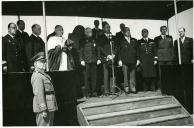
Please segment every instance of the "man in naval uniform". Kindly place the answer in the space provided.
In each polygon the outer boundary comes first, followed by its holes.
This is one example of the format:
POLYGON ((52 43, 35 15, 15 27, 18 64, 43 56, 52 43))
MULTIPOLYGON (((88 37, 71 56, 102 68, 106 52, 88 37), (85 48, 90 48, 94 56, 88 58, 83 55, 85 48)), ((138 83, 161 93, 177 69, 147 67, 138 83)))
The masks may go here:
POLYGON ((51 126, 53 125, 54 117, 54 112, 58 110, 58 108, 56 100, 54 88, 52 83, 51 78, 48 74, 45 73, 46 65, 46 60, 44 54, 44 52, 39 52, 39 53, 35 55, 32 59, 32 62, 34 62, 34 65, 35 69, 33 73, 31 78, 31 82, 33 90, 34 97, 33 102, 33 111, 36 115, 36 120, 37 126, 51 126))
POLYGON ((143 84, 144 91, 155 91, 156 89, 156 84, 155 86, 156 78, 156 69, 155 65, 157 64, 157 58, 158 60, 156 49, 155 43, 153 39, 148 38, 148 30, 144 28, 142 31, 142 39, 138 40, 139 45, 140 59, 140 64, 142 68, 143 84))

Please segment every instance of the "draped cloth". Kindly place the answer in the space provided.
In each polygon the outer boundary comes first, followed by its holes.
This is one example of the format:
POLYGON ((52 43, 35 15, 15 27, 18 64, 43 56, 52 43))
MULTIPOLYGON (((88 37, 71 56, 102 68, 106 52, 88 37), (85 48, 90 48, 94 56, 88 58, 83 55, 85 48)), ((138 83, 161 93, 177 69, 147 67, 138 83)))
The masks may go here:
POLYGON ((71 54, 71 52, 65 44, 65 40, 61 37, 54 36, 54 37, 49 38, 48 43, 48 56, 49 70, 52 71, 65 71, 74 69, 74 62, 73 58, 71 54))

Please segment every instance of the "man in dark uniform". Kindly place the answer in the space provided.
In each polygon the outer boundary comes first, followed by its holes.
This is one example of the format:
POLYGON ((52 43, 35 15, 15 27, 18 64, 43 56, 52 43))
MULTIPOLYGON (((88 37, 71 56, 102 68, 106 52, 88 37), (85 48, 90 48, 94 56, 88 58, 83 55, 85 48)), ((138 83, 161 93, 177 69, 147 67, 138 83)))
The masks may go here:
POLYGON ((156 69, 155 65, 157 64, 157 58, 158 60, 156 49, 155 43, 153 39, 148 38, 148 31, 147 29, 143 29, 142 32, 142 39, 138 40, 140 55, 140 64, 142 68, 142 72, 143 80, 144 91, 155 91, 156 89, 155 81, 156 77, 156 69))
POLYGON ((85 70, 84 77, 85 75, 85 89, 86 97, 93 96, 97 96, 96 83, 96 70, 97 64, 99 64, 101 63, 100 58, 99 50, 97 46, 96 41, 92 36, 92 30, 91 28, 87 28, 86 27, 85 32, 86 37, 80 41, 80 55, 81 65, 86 67, 85 70), (89 79, 91 80, 91 84, 90 85, 89 79))
POLYGON ((115 55, 117 51, 117 46, 116 46, 114 41, 113 40, 112 35, 110 31, 110 26, 107 22, 103 22, 103 31, 104 33, 99 37, 98 41, 101 57, 102 63, 103 63, 104 79, 104 94, 107 95, 111 95, 109 94, 114 93, 114 89, 112 88, 112 84, 110 84, 110 73, 111 75, 109 68, 110 70, 110 65, 112 64, 111 60, 114 59, 115 55), (113 55, 111 52, 111 43, 109 42, 112 42, 113 50, 113 55))
POLYGON ((22 39, 15 36, 17 28, 16 29, 16 24, 12 23, 11 22, 8 26, 8 33, 7 35, 3 37, 2 42, 2 54, 3 64, 7 66, 3 67, 3 69, 5 69, 9 72, 21 72, 25 71, 25 66, 24 68, 25 63, 25 59, 24 52, 25 54, 23 47, 23 43, 22 39))
POLYGON ((125 27, 124 31, 124 35, 125 35, 122 41, 121 42, 119 52, 119 65, 122 66, 124 78, 124 89, 126 93, 136 93, 136 83, 135 74, 136 66, 138 66, 140 62, 139 59, 138 43, 136 39, 131 37, 130 30, 128 27, 125 27))
POLYGON ((31 72, 34 69, 33 64, 31 61, 31 58, 35 55, 40 52, 44 52, 45 50, 45 44, 39 35, 41 34, 41 29, 40 25, 36 24, 32 25, 32 33, 27 44, 26 45, 26 53, 28 61, 28 67, 31 72))
POLYGON ((160 66, 161 65, 165 65, 172 64, 173 58, 173 40, 172 36, 168 35, 166 35, 167 31, 167 27, 165 26, 161 26, 160 29, 161 35, 156 37, 155 36, 154 42, 156 43, 157 53, 160 66))
POLYGON ((26 44, 29 38, 29 36, 27 32, 24 32, 25 28, 25 22, 23 20, 19 20, 18 19, 17 24, 18 29, 16 33, 16 37, 18 37, 22 39, 24 43, 25 44, 26 44))
POLYGON ((33 111, 36 115, 36 122, 37 126, 51 126, 53 125, 54 117, 54 112, 58 110, 57 102, 56 99, 55 94, 54 87, 52 83, 51 77, 47 74, 45 73, 46 65, 46 61, 45 57, 44 52, 39 52, 39 53, 35 55, 32 59, 32 61, 34 64, 35 69, 31 77, 31 82, 33 90, 34 97, 33 100, 33 111))
POLYGON ((116 38, 119 43, 124 37, 124 34, 125 24, 121 23, 120 25, 120 29, 121 31, 117 33, 116 34, 116 38))
POLYGON ((95 20, 94 22, 94 26, 96 26, 92 29, 93 37, 96 41, 102 33, 102 31, 99 27, 99 20, 95 20))
MULTIPOLYGON (((182 64, 189 64, 193 63, 193 39, 185 36, 185 28, 181 27, 180 29, 179 27, 179 32, 180 36, 179 41, 180 45, 181 61, 182 64)), ((178 45, 177 40, 175 40, 174 45, 174 55, 176 63, 178 63, 178 45)))
MULTIPOLYGON (((25 22, 22 20, 18 20, 17 23, 18 30, 16 32, 16 36, 17 38, 21 38, 23 42, 23 47, 22 45, 23 49, 25 49, 25 48, 26 45, 29 39, 29 36, 27 32, 24 32, 25 28, 25 22)), ((24 51, 25 53, 24 52, 25 56, 25 68, 27 72, 28 70, 27 60, 26 51, 25 50, 24 51)))

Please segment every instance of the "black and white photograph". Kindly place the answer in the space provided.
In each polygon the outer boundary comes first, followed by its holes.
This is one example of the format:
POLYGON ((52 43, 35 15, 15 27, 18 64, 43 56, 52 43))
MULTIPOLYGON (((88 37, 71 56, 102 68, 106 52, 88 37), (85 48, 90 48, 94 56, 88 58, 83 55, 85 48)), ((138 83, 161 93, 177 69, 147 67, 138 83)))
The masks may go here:
POLYGON ((115 1, 117 0, 66 1, 62 0, 58 1, 46 0, 48 1, 11 1, 1 0, 1 37, 0 54, 2 58, 1 75, 1 127, 12 126, 17 127, 28 126, 115 126, 193 126, 193 66, 194 62, 193 53, 193 0, 135 0, 115 1))

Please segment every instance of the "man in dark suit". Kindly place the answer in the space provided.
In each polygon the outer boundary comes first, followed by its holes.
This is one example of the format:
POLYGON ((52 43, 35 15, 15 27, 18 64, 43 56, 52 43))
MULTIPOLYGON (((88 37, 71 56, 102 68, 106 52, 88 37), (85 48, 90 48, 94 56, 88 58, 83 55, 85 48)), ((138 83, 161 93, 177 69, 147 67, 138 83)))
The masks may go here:
POLYGON ((94 26, 96 26, 92 29, 93 37, 96 41, 102 33, 102 31, 99 27, 99 20, 95 20, 94 22, 94 26))
POLYGON ((25 64, 24 57, 25 59, 24 52, 22 39, 15 36, 16 35, 16 31, 17 29, 16 24, 12 23, 11 22, 8 26, 8 33, 7 35, 3 37, 2 44, 2 54, 3 64, 7 64, 6 65, 3 69, 8 71, 9 72, 21 72, 25 71, 25 67, 24 66, 25 64))
POLYGON ((111 86, 113 85, 111 84, 110 83, 110 73, 111 75, 109 68, 110 70, 110 65, 112 64, 111 62, 112 58, 113 60, 117 51, 117 46, 116 46, 114 41, 113 40, 112 35, 110 31, 110 26, 107 22, 103 22, 103 29, 104 33, 99 37, 98 42, 99 47, 101 55, 101 59, 103 64, 104 78, 104 93, 105 95, 109 95, 111 92, 111 90, 114 94, 114 90, 111 86), (111 43, 109 42, 112 42, 113 50, 113 54, 112 56, 111 49, 111 43))
POLYGON ((142 72, 143 80, 144 91, 155 91, 156 89, 156 73, 156 69, 155 65, 157 64, 157 58, 158 60, 156 49, 155 43, 153 39, 148 38, 148 31, 147 29, 143 29, 142 32, 142 39, 138 40, 140 56, 140 64, 142 68, 142 72))
MULTIPOLYGON (((23 49, 25 49, 25 47, 29 39, 29 36, 27 32, 24 32, 25 28, 25 22, 22 20, 18 20, 17 23, 18 30, 16 32, 16 36, 17 38, 21 38, 23 42, 23 49)), ((26 53, 23 54, 25 54, 25 66, 26 72, 28 69, 27 60, 26 53)), ((25 50, 23 51, 25 52, 25 50)))
POLYGON ((85 32, 86 37, 80 41, 80 55, 81 65, 84 66, 85 66, 84 77, 85 75, 85 92, 86 92, 85 96, 87 97, 92 96, 97 96, 96 83, 96 70, 97 64, 99 64, 101 63, 100 58, 99 48, 97 46, 96 41, 92 36, 92 30, 91 28, 87 28, 86 27, 85 32), (91 82, 90 84, 89 80, 90 78, 91 82))
POLYGON ((138 66, 140 62, 139 60, 139 56, 138 43, 136 39, 131 37, 130 30, 128 27, 125 27, 124 32, 124 37, 122 41, 121 42, 119 52, 119 65, 122 66, 124 78, 124 88, 126 93, 136 93, 136 83, 135 74, 136 66, 138 66))
POLYGON ((154 38, 154 42, 156 43, 157 53, 160 66, 161 65, 165 65, 172 64, 173 58, 173 40, 172 36, 168 35, 166 35, 167 31, 167 27, 165 26, 161 26, 160 29, 161 35, 154 38))
POLYGON ((116 33, 116 38, 118 43, 120 43, 120 41, 124 38, 124 34, 125 24, 121 23, 120 25, 120 29, 121 31, 116 33))
POLYGON ((34 69, 33 64, 31 61, 31 58, 35 55, 40 52, 44 52, 45 50, 45 44, 39 35, 41 34, 41 29, 40 25, 36 24, 32 25, 32 33, 27 44, 26 45, 26 52, 28 63, 28 67, 31 72, 34 69))
POLYGON ((25 22, 22 20, 18 20, 17 23, 18 30, 16 32, 16 37, 18 37, 22 39, 24 43, 25 44, 26 44, 29 38, 29 36, 27 32, 24 32, 25 28, 25 22))
MULTIPOLYGON (((181 27, 180 29, 179 27, 179 32, 180 36, 179 41, 180 47, 181 63, 184 64, 189 64, 193 63, 193 39, 185 36, 185 28, 181 27)), ((179 58, 178 57, 178 51, 177 40, 175 40, 174 45, 174 60, 178 63, 179 58)))

